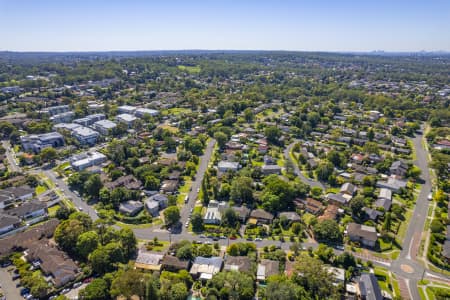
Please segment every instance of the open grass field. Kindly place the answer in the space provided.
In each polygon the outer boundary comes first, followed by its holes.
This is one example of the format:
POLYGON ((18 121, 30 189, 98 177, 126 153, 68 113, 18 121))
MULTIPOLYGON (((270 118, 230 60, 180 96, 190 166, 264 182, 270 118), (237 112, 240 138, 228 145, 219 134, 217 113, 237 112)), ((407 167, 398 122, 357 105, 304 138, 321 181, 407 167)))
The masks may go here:
POLYGON ((199 66, 191 66, 179 65, 178 68, 180 70, 185 71, 192 74, 196 74, 200 72, 201 71, 201 67, 199 66))

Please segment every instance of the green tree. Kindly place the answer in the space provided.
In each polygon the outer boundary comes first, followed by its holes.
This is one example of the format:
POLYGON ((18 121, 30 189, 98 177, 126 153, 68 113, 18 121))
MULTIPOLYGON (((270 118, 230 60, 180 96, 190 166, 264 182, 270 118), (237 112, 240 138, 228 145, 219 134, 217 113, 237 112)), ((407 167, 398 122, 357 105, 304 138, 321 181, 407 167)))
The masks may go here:
POLYGON ((268 142, 274 144, 279 144, 280 142, 279 140, 281 136, 281 132, 279 128, 275 126, 267 126, 264 132, 268 142))
POLYGON ((358 195, 350 200, 349 204, 352 211, 352 213, 354 216, 361 217, 363 214, 364 213, 362 209, 364 208, 365 204, 364 199, 362 196, 358 195))
POLYGON ((79 220, 73 219, 69 219, 61 222, 56 228, 54 236, 55 240, 62 249, 68 253, 75 254, 77 241, 80 235, 88 230, 79 220))
POLYGON ((136 295, 142 299, 145 295, 146 288, 145 277, 143 273, 139 271, 134 269, 128 270, 120 270, 111 284, 110 293, 113 298, 116 298, 120 296, 130 298, 135 295, 136 295))
POLYGON ((113 267, 109 254, 105 251, 103 247, 100 247, 96 249, 89 255, 89 262, 91 263, 92 269, 96 274, 103 274, 107 272, 112 271, 113 267))
POLYGON ((222 225, 224 225, 232 228, 236 227, 237 224, 239 219, 238 220, 238 216, 235 211, 231 208, 227 208, 222 215, 222 225))
POLYGON ((339 226, 337 222, 333 220, 324 220, 320 222, 319 222, 315 225, 314 225, 313 229, 316 240, 332 243, 338 243, 342 241, 342 234, 340 231, 339 226))
POLYGON ((83 258, 86 259, 90 253, 96 249, 99 244, 99 238, 98 234, 94 231, 88 231, 79 235, 77 240, 76 247, 78 255, 83 258))
POLYGON ((385 218, 383 224, 383 229, 386 231, 390 231, 391 227, 392 219, 391 214, 392 213, 388 212, 385 214, 385 218))
POLYGON ((317 178, 322 181, 328 181, 328 180, 333 173, 334 169, 334 165, 329 162, 327 162, 325 163, 323 162, 319 164, 315 171, 316 173, 317 178))
POLYGON ((98 199, 100 190, 103 186, 101 179, 99 174, 92 174, 89 178, 84 184, 84 191, 91 197, 95 199, 98 199))
POLYGON ((172 226, 178 223, 180 219, 180 213, 178 207, 174 206, 170 206, 164 210, 164 216, 165 222, 168 226, 172 226))
POLYGON ((250 177, 241 176, 233 179, 231 187, 230 195, 233 200, 239 202, 253 203, 253 191, 252 189, 253 181, 250 177))
POLYGON ((208 283, 208 288, 218 289, 223 299, 234 299, 247 300, 253 299, 255 293, 254 286, 254 280, 250 275, 240 272, 232 271, 227 272, 221 272, 214 275, 212 279, 208 283))
POLYGON ((203 231, 204 227, 203 219, 200 213, 198 212, 194 212, 191 217, 192 229, 195 232, 199 232, 203 231))
POLYGON ((293 300, 312 300, 313 298, 306 292, 304 288, 296 284, 289 279, 285 276, 275 275, 268 278, 267 283, 266 292, 265 290, 265 295, 268 300, 288 300, 286 299, 293 300))
POLYGON ((150 190, 158 190, 160 186, 160 180, 154 176, 153 175, 149 175, 145 177, 144 185, 145 189, 150 190))
POLYGON ((193 248, 191 244, 189 243, 177 249, 176 253, 176 257, 180 259, 187 260, 189 260, 193 258, 193 248))
POLYGON ((54 148, 50 147, 43 149, 40 153, 41 160, 44 162, 49 162, 54 161, 57 157, 58 156, 57 152, 54 148))
POLYGON ((293 281, 302 286, 309 292, 313 295, 319 299, 337 299, 338 297, 337 290, 333 284, 333 280, 332 276, 321 261, 310 256, 305 254, 299 257, 295 264, 295 269, 296 271, 293 276, 293 281))
POLYGON ((220 149, 224 149, 226 144, 228 140, 228 138, 226 134, 220 131, 218 131, 214 133, 214 138, 217 142, 218 145, 220 149))
POLYGON ((134 255, 137 249, 137 240, 135 236, 133 231, 129 228, 123 228, 119 230, 118 234, 120 242, 122 246, 124 256, 128 258, 134 255))
POLYGON ((80 299, 85 300, 100 300, 109 299, 108 286, 107 282, 103 279, 99 278, 95 278, 91 283, 86 286, 86 288, 80 291, 79 294, 80 299))

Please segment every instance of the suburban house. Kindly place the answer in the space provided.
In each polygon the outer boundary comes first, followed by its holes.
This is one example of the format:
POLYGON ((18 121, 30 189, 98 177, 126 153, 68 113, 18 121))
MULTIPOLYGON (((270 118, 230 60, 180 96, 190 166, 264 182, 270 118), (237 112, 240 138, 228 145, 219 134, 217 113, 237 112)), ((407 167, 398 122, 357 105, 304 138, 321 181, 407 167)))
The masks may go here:
POLYGON ((336 285, 343 284, 345 281, 345 269, 341 268, 331 267, 332 266, 328 266, 326 267, 329 273, 332 274, 334 281, 333 279, 333 284, 336 285))
POLYGON ((34 134, 25 136, 21 136, 20 139, 24 151, 28 152, 39 153, 42 149, 50 147, 54 147, 55 148, 60 147, 64 145, 64 137, 60 133, 56 132, 49 132, 51 133, 39 134, 34 134))
POLYGON ((260 263, 258 264, 257 269, 257 281, 260 282, 265 282, 268 277, 279 273, 279 261, 275 261, 266 259, 262 259, 260 263))
POLYGON ((122 186, 128 189, 135 190, 139 190, 142 186, 142 185, 141 181, 136 178, 132 175, 127 175, 125 176, 119 177, 119 178, 112 182, 106 182, 104 186, 109 189, 111 190, 122 186))
POLYGON ((0 236, 1 236, 15 229, 20 227, 21 223, 21 221, 18 217, 0 213, 0 236))
POLYGON ((220 161, 218 164, 218 171, 222 173, 224 173, 228 171, 232 171, 236 172, 238 170, 240 166, 238 162, 224 161, 220 161))
POLYGON ((229 271, 246 272, 250 272, 251 268, 251 259, 247 256, 232 256, 228 255, 225 260, 224 269, 224 270, 229 271))
POLYGON ((369 247, 374 247, 376 243, 378 236, 377 232, 375 227, 363 225, 355 223, 349 223, 347 226, 346 233, 351 241, 355 242, 359 242, 363 245, 369 247))
POLYGON ((308 197, 309 198, 297 200, 294 201, 298 208, 305 209, 305 211, 310 213, 316 215, 320 214, 324 207, 321 201, 316 200, 308 197))
POLYGON ((395 175, 403 177, 407 174, 408 169, 408 165, 404 162, 400 160, 396 160, 398 161, 393 162, 389 170, 391 175, 395 175))
POLYGON ((175 193, 178 189, 178 184, 179 184, 178 180, 164 180, 162 183, 161 188, 161 192, 170 194, 175 193))
POLYGON ((130 216, 134 216, 138 214, 143 208, 143 206, 144 206, 142 202, 133 200, 128 200, 128 201, 120 203, 119 210, 121 213, 130 216))
POLYGON ((245 223, 247 220, 250 214, 250 210, 247 207, 243 206, 233 206, 232 208, 235 212, 239 218, 239 220, 243 223, 245 223))
POLYGON ((30 199, 33 198, 33 197, 35 190, 27 185, 23 185, 21 186, 13 187, 9 187, 2 190, 0 190, 0 209, 4 209, 4 208, 12 205, 13 203, 18 202, 22 202, 30 199))
POLYGON ((138 251, 138 255, 135 262, 135 266, 137 269, 141 269, 153 271, 160 271, 162 266, 162 261, 164 256, 163 254, 148 252, 141 249, 138 251))
POLYGON ((340 192, 343 196, 344 194, 346 195, 353 196, 355 193, 357 189, 356 186, 351 183, 347 182, 341 186, 340 192))
POLYGON ((261 170, 262 174, 266 175, 275 174, 281 174, 281 167, 277 165, 275 165, 269 164, 271 165, 264 164, 261 168, 261 170))
POLYGON ((26 259, 30 262, 38 262, 40 268, 45 275, 51 276, 53 284, 58 288, 70 282, 75 280, 79 273, 79 268, 72 259, 68 257, 66 253, 60 250, 47 239, 43 239, 37 241, 30 245, 28 250, 26 252, 26 259))
POLYGON ((359 278, 357 285, 357 293, 362 300, 382 300, 385 298, 383 298, 381 290, 376 277, 373 273, 362 273, 360 277, 359 278))
POLYGON ((346 194, 337 193, 339 194, 330 193, 326 195, 326 199, 327 199, 329 203, 333 204, 338 206, 347 205, 350 200, 353 197, 346 194))
POLYGON ((208 205, 207 210, 204 217, 203 218, 204 223, 207 224, 213 224, 217 225, 221 223, 222 214, 228 206, 228 202, 219 202, 215 200, 211 200, 208 205))
POLYGON ((195 258, 195 259, 190 270, 190 274, 192 275, 194 279, 207 280, 211 279, 213 276, 221 271, 223 264, 223 259, 220 257, 202 257, 200 256, 195 258))
POLYGON ((274 216, 270 213, 262 209, 256 209, 250 212, 250 218, 248 222, 251 224, 271 224, 274 218, 274 216))
POLYGON ((295 212, 282 212, 278 214, 279 219, 284 218, 288 219, 291 223, 296 222, 301 222, 301 217, 295 212))
POLYGON ((166 208, 168 205, 168 196, 164 194, 157 193, 149 197, 149 200, 152 200, 158 202, 159 208, 162 209, 166 208))
POLYGON ((393 192, 398 193, 402 188, 406 188, 407 184, 407 182, 403 180, 398 179, 391 177, 386 181, 377 181, 376 186, 380 188, 385 188, 390 190, 393 192))
POLYGON ((149 199, 145 201, 145 207, 150 214, 154 217, 158 216, 159 215, 160 207, 159 202, 158 202, 154 200, 149 199))
POLYGON ((38 201, 31 201, 23 204, 17 207, 10 209, 6 211, 9 215, 18 217, 18 218, 29 223, 33 223, 33 221, 39 221, 47 216, 47 205, 38 201))
POLYGON ((170 271, 172 272, 176 272, 180 270, 185 270, 189 269, 190 265, 190 261, 188 260, 182 260, 176 257, 177 256, 168 255, 166 254, 162 260, 161 262, 163 271, 164 270, 170 271))

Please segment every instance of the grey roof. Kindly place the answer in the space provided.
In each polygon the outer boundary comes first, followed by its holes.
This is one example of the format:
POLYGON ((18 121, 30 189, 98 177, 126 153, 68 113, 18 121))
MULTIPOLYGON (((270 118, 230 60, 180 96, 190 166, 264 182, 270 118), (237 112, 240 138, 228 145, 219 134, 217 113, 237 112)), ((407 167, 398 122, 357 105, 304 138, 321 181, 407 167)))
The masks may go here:
POLYGON ((382 300, 383 298, 380 287, 379 287, 377 279, 373 273, 364 273, 360 275, 359 282, 358 282, 361 295, 362 298, 368 300, 382 300))
POLYGON ((368 215, 369 219, 374 220, 378 220, 376 219, 384 214, 382 212, 375 209, 369 208, 364 206, 363 211, 368 215))
POLYGON ((33 201, 22 204, 20 207, 13 208, 7 211, 8 214, 14 216, 21 217, 33 212, 36 211, 43 209, 46 209, 46 204, 42 203, 38 201, 33 201))
POLYGON ((377 207, 382 207, 386 210, 384 211, 389 211, 392 204, 392 201, 389 199, 384 198, 380 198, 376 200, 375 205, 377 207))
POLYGON ((10 187, 5 189, 5 191, 6 191, 13 194, 16 198, 22 197, 26 195, 34 193, 35 190, 27 185, 21 185, 23 186, 14 187, 10 187))
POLYGON ((20 222, 21 222, 19 218, 15 216, 11 216, 6 214, 0 213, 0 229, 11 225, 20 224, 20 222))
POLYGON ((200 257, 196 257, 194 261, 194 264, 207 265, 211 265, 217 268, 221 268, 223 261, 224 260, 220 257, 206 257, 198 256, 200 257))
POLYGON ((94 126, 98 126, 107 129, 111 129, 116 127, 117 125, 117 124, 109 120, 101 120, 94 123, 94 126))

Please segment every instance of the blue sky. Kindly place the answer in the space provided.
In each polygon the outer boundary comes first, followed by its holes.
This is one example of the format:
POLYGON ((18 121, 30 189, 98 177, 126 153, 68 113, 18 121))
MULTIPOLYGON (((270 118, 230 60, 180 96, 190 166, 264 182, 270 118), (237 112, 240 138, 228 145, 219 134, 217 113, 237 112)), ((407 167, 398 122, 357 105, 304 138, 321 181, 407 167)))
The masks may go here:
POLYGON ((0 50, 31 51, 80 51, 135 50, 212 49, 334 51, 367 51, 378 50, 393 51, 450 50, 450 0, 445 0, 309 0, 286 1, 244 0, 239 1, 193 0, 178 1, 132 0, 75 0, 27 0, 0 0, 0 50))

